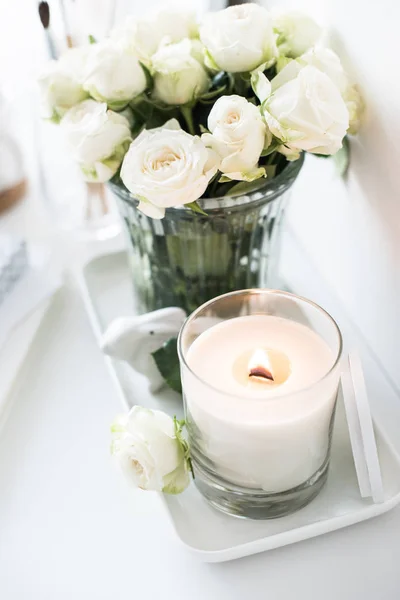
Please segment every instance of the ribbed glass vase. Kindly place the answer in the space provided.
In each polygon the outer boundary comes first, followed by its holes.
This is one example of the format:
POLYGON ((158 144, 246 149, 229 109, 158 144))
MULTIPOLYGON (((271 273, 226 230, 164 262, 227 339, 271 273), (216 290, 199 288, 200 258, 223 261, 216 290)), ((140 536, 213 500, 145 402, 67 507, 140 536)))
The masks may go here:
POLYGON ((149 218, 136 209, 137 203, 127 189, 111 183, 111 187, 118 199, 118 205, 129 237, 129 256, 135 295, 138 309, 145 312, 169 306, 180 306, 189 313, 208 300, 218 295, 239 289, 267 286, 274 266, 279 232, 279 224, 289 191, 303 164, 303 158, 288 164, 278 176, 248 194, 198 200, 207 217, 184 207, 167 209, 165 216, 161 221, 149 218))

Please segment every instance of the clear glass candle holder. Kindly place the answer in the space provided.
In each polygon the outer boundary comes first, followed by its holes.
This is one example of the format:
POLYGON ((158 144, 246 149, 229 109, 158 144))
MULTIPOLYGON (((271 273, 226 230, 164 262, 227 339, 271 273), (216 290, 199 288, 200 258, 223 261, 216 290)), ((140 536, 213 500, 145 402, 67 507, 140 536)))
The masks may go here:
POLYGON ((327 479, 336 402, 340 376, 340 360, 342 349, 342 338, 338 326, 329 314, 313 302, 289 293, 274 290, 250 289, 222 295, 204 304, 191 314, 181 330, 178 343, 186 421, 196 486, 202 495, 216 508, 232 515, 253 519, 269 519, 287 515, 305 506, 319 493, 327 479))

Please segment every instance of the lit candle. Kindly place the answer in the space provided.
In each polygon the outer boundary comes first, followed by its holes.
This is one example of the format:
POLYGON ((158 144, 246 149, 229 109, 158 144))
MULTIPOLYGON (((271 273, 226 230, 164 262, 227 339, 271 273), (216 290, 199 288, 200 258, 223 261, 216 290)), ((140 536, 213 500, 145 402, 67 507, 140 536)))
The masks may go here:
POLYGON ((339 378, 324 378, 334 365, 337 357, 325 340, 308 326, 287 318, 265 314, 251 314, 221 321, 199 335, 189 347, 185 358, 188 369, 182 368, 183 384, 188 418, 198 433, 198 449, 212 465, 216 475, 237 485, 274 493, 291 489, 304 483, 320 469, 328 457, 329 434, 339 378))

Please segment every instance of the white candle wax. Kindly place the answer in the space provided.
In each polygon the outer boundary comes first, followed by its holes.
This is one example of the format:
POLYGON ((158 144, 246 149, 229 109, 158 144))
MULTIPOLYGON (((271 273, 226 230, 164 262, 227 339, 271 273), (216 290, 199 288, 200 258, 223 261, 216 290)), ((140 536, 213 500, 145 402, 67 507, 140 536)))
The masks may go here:
POLYGON ((251 315, 223 321, 202 333, 189 348, 186 359, 191 371, 183 369, 183 387, 189 415, 199 430, 201 451, 212 462, 217 473, 229 481, 245 487, 260 488, 269 492, 280 492, 297 486, 308 480, 323 464, 327 454, 329 439, 329 428, 332 416, 338 383, 337 375, 325 377, 335 362, 335 357, 326 342, 308 327, 284 318, 265 315, 251 315), (289 367, 282 383, 254 382, 248 378, 247 356, 262 348, 272 359, 272 370, 279 371, 284 361, 289 367))

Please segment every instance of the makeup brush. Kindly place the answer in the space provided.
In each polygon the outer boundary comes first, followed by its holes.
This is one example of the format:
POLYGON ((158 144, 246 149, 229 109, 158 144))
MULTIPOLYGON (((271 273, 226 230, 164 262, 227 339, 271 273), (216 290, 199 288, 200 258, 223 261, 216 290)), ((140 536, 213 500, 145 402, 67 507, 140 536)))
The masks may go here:
POLYGON ((39 3, 38 8, 39 15, 45 34, 48 47, 49 54, 52 59, 56 59, 57 56, 54 44, 50 30, 50 8, 48 2, 43 1, 39 3))
POLYGON ((71 48, 74 46, 70 29, 70 26, 66 7, 64 1, 65 0, 60 0, 60 6, 65 33, 67 48, 71 48))

